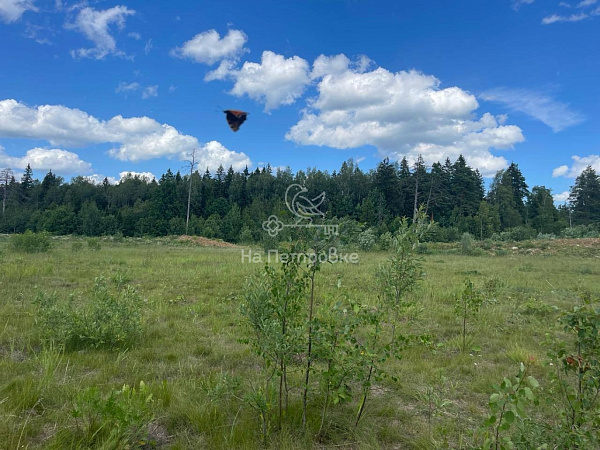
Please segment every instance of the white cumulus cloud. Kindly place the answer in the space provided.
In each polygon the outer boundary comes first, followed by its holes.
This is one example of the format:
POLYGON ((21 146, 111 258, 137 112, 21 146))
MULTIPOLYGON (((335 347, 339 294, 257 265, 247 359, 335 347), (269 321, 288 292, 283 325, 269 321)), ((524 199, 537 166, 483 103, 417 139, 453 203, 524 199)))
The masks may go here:
POLYGON ((244 32, 240 30, 230 30, 222 39, 217 31, 213 29, 198 34, 181 46, 171 50, 171 55, 180 58, 187 58, 199 63, 203 63, 208 65, 212 65, 219 61, 237 59, 241 54, 245 52, 244 46, 248 39, 244 32))
POLYGON ((488 101, 492 101, 501 103, 507 106, 510 110, 522 112, 542 122, 549 127, 555 132, 561 131, 567 128, 581 123, 584 119, 583 115, 577 112, 572 110, 569 106, 541 93, 525 89, 496 88, 482 93, 479 98, 488 101))
POLYGON ((288 58, 270 51, 263 51, 261 63, 245 62, 240 70, 230 70, 228 75, 236 81, 230 93, 240 97, 246 95, 254 100, 265 104, 265 111, 269 111, 283 105, 293 104, 304 93, 306 86, 310 83, 309 70, 309 62, 297 56, 288 58))
POLYGON ((246 166, 250 167, 252 163, 250 160, 244 153, 240 153, 229 150, 218 141, 209 141, 200 148, 200 152, 198 155, 198 167, 202 169, 207 168, 212 171, 216 170, 221 165, 225 168, 232 166, 234 170, 238 171, 243 170, 246 166))
POLYGON ((14 22, 20 19, 25 11, 32 11, 37 12, 38 8, 34 4, 34 0, 0 0, 0 18, 3 22, 8 23, 14 22))
POLYGON ((155 85, 151 86, 147 86, 144 90, 142 94, 142 99, 146 99, 159 96, 158 95, 158 85, 155 85))
POLYGON ((133 178, 137 177, 147 182, 151 182, 154 179, 156 179, 156 177, 153 173, 149 172, 123 171, 119 173, 119 181, 121 181, 125 180, 129 178, 133 178))
POLYGON ((115 91, 116 93, 136 91, 140 88, 140 84, 137 82, 128 83, 124 82, 120 82, 115 91))
POLYGON ((84 176, 83 178, 89 182, 94 184, 99 185, 103 184, 104 180, 107 179, 108 183, 112 185, 117 184, 118 182, 117 178, 112 177, 108 177, 104 175, 100 174, 91 174, 93 175, 84 176))
POLYGON ((556 194, 553 194, 553 198, 554 202, 559 203, 563 203, 567 201, 569 199, 570 193, 569 191, 564 191, 564 192, 556 194))
POLYGON ((583 0, 577 4, 577 7, 580 8, 584 8, 596 4, 598 0, 583 0))
POLYGON ((513 0, 512 5, 513 9, 516 10, 517 10, 522 6, 526 4, 530 4, 534 3, 535 0, 513 0))
POLYGON ((108 152, 112 157, 125 161, 139 161, 162 157, 176 157, 185 159, 185 155, 195 148, 201 148, 201 157, 204 164, 215 170, 223 161, 229 162, 237 169, 251 163, 247 155, 229 150, 214 141, 202 146, 196 137, 182 134, 173 126, 160 123, 150 117, 138 117, 126 118, 118 115, 106 121, 97 119, 83 111, 59 105, 45 105, 31 107, 12 99, 0 100, 0 137, 37 139, 48 141, 51 145, 74 146, 84 146, 94 144, 111 143, 116 145, 108 152))
POLYGON ((577 155, 573 155, 572 158, 573 162, 571 166, 563 165, 558 167, 554 169, 552 173, 553 177, 563 177, 574 178, 578 176, 590 165, 597 173, 600 172, 600 155, 593 154, 588 156, 582 157, 577 155))
POLYGON ((26 168, 28 164, 35 170, 51 170, 55 173, 60 174, 76 174, 89 173, 91 170, 91 164, 80 159, 77 154, 61 149, 48 149, 36 147, 27 151, 25 156, 21 157, 13 157, 6 155, 0 148, 0 166, 22 169, 26 168))
POLYGON ((588 14, 582 12, 582 13, 567 15, 569 16, 565 16, 554 14, 543 18, 541 23, 544 25, 547 25, 559 22, 578 22, 588 18, 588 14))
POLYGON ((113 54, 119 56, 126 56, 125 53, 117 48, 115 39, 110 33, 110 27, 113 23, 120 30, 124 29, 127 16, 134 15, 135 11, 127 8, 126 6, 120 5, 104 10, 96 10, 90 7, 82 8, 78 13, 73 23, 67 23, 65 28, 73 29, 82 33, 91 41, 95 44, 95 47, 89 48, 82 48, 72 51, 73 57, 102 59, 109 54, 113 54))
POLYGON ((470 165, 479 168, 483 175, 492 175, 507 164, 506 160, 491 153, 491 149, 511 149, 514 145, 524 140, 522 132, 517 126, 503 124, 505 117, 495 117, 486 112, 478 119, 473 117, 479 104, 473 95, 457 87, 441 88, 438 78, 412 70, 393 73, 381 67, 365 72, 365 64, 352 67, 343 57, 337 57, 320 57, 315 61, 313 72, 322 76, 322 80, 317 84, 318 97, 309 100, 301 120, 288 131, 286 138, 302 145, 330 146, 336 148, 354 148, 369 145, 376 147, 381 155, 398 159, 405 156, 414 161, 420 154, 428 164, 448 158, 454 159, 462 153, 470 165))

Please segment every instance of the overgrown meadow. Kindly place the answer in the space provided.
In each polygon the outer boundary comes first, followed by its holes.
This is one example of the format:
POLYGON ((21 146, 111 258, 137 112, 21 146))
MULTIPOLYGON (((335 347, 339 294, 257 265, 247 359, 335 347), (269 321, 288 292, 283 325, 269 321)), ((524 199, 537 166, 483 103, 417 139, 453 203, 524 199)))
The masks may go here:
POLYGON ((278 264, 266 271, 264 264, 242 263, 241 249, 196 246, 193 240, 53 237, 49 250, 38 253, 24 252, 6 235, 0 239, 0 449, 130 448, 209 449, 301 448, 396 449, 467 448, 597 448, 600 416, 597 398, 600 376, 599 353, 600 239, 530 241, 511 243, 416 244, 410 240, 379 252, 360 252, 358 264, 278 264))

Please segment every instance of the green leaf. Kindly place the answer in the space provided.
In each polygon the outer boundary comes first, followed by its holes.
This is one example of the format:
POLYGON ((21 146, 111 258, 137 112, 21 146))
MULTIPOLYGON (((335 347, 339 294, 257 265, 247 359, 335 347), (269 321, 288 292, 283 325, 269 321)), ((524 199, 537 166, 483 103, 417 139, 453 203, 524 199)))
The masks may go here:
POLYGON ((497 403, 500 397, 499 394, 495 393, 491 395, 490 398, 489 402, 490 404, 497 403))
POLYGON ((485 426, 490 426, 494 424, 496 422, 497 418, 495 415, 491 415, 484 423, 485 426))
POLYGON ((535 389, 539 388, 540 385, 539 384, 537 380, 532 376, 528 376, 527 379, 528 382, 531 387, 535 389))
POLYGON ((524 391, 526 398, 532 401, 535 399, 533 393, 529 387, 524 387, 523 391, 524 391))
POLYGON ((515 416, 514 412, 512 411, 506 411, 503 417, 503 422, 508 425, 512 424, 514 422, 515 416))

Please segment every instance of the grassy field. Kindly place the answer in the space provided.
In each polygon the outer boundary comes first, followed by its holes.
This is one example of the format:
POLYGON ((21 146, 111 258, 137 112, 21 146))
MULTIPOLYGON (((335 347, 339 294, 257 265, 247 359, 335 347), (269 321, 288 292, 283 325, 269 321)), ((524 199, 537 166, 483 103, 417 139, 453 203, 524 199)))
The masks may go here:
MULTIPOLYGON (((240 248, 211 248, 170 240, 100 240, 100 250, 90 248, 84 238, 55 238, 50 253, 24 254, 11 251, 8 236, 0 239, 0 448, 95 448, 252 449, 261 447, 260 425, 256 412, 242 399, 261 375, 260 359, 240 339, 247 337, 240 310, 247 278, 261 268, 260 264, 242 263, 240 248), (84 304, 98 276, 111 280, 126 280, 136 288, 142 298, 142 336, 126 349, 111 350, 88 348, 66 350, 43 342, 34 298, 41 292, 84 304), (109 416, 114 433, 102 422, 109 416)), ((462 256, 455 245, 429 246, 431 253, 423 255, 426 275, 402 324, 405 333, 430 333, 433 337, 433 346, 413 345, 403 351, 403 359, 387 361, 387 371, 398 379, 388 379, 375 385, 362 421, 354 429, 356 402, 332 408, 322 436, 315 438, 320 418, 319 399, 314 389, 306 433, 300 433, 301 403, 294 399, 290 405, 289 419, 282 430, 270 429, 267 448, 383 448, 388 449, 469 448, 478 443, 477 431, 489 413, 488 402, 493 384, 517 373, 520 361, 531 361, 531 371, 545 390, 548 385, 548 368, 543 367, 545 334, 556 329, 556 307, 563 309, 577 305, 582 291, 600 297, 600 245, 597 241, 539 241, 487 249, 484 256, 462 256), (454 311, 454 295, 461 291, 467 277, 486 295, 480 313, 468 321, 467 351, 462 352, 461 321, 454 311)), ((368 304, 374 301, 376 267, 389 256, 385 253, 360 253, 360 263, 328 265, 317 275, 316 302, 341 286, 353 299, 368 304)), ((552 422, 554 412, 548 403, 542 403, 530 414, 552 422)))

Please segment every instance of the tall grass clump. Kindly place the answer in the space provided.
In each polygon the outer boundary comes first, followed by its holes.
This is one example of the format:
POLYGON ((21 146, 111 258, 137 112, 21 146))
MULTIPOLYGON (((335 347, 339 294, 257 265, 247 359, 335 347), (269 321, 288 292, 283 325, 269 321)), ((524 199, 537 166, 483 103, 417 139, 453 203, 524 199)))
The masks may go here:
POLYGON ((51 248, 51 243, 49 234, 46 232, 35 233, 28 229, 25 233, 11 236, 11 247, 15 252, 34 253, 43 253, 48 252, 51 248))
POLYGON ((134 342, 139 336, 141 332, 141 298, 135 289, 129 285, 119 288, 117 292, 110 291, 104 277, 97 277, 91 292, 91 297, 82 302, 77 302, 72 294, 67 301, 62 301, 54 294, 39 293, 33 304, 37 305, 36 317, 36 323, 39 328, 41 337, 43 341, 55 343, 70 348, 90 347, 95 348, 114 348, 125 347, 134 342))
MULTIPOLYGON (((151 391, 141 380, 138 387, 125 385, 120 389, 111 391, 108 395, 103 395, 96 385, 78 392, 72 406, 71 415, 75 422, 75 428, 73 434, 77 437, 82 448, 156 448, 148 438, 148 424, 154 419, 151 406, 154 400, 151 391)), ((57 445, 66 444, 65 439, 60 433, 54 440, 57 445)))

